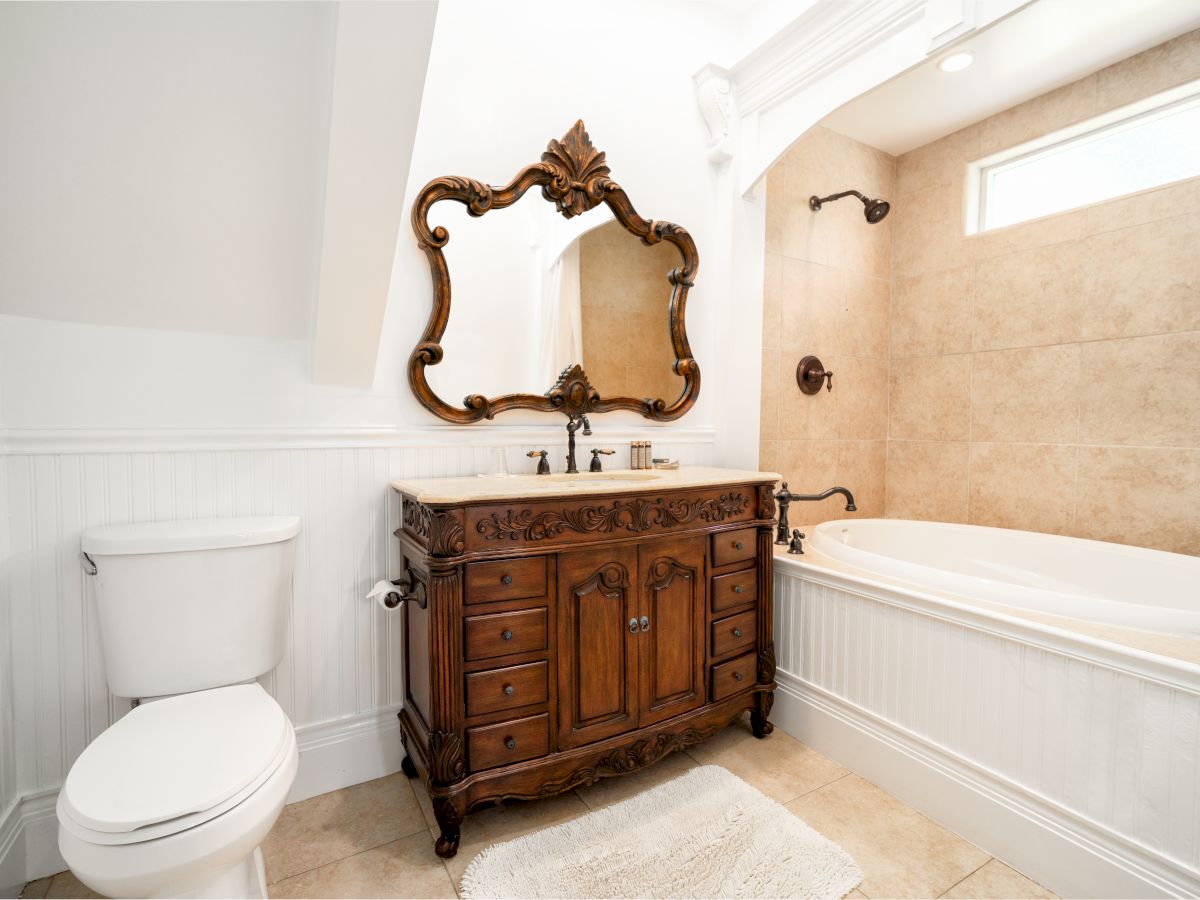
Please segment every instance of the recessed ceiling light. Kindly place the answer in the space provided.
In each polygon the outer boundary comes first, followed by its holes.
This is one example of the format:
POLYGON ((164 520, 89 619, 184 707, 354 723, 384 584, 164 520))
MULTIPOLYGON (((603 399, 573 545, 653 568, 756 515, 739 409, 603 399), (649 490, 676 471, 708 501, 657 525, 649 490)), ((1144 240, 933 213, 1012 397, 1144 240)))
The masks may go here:
POLYGON ((957 72, 967 68, 974 62, 974 54, 970 51, 960 51, 952 54, 944 58, 938 63, 938 67, 945 72, 957 72))

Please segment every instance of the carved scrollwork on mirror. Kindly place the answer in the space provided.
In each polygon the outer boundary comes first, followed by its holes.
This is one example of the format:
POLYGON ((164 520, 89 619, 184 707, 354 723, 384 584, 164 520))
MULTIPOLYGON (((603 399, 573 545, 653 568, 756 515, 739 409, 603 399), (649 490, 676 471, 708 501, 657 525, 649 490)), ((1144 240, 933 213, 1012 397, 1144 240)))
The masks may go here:
MULTIPOLYGON (((551 140, 539 162, 522 168, 506 186, 492 186, 470 178, 450 176, 434 179, 421 190, 412 208, 411 223, 419 245, 429 261, 433 285, 433 307, 427 325, 408 362, 408 380, 415 395, 426 408, 444 420, 464 424, 484 420, 510 409, 525 409, 576 415, 626 409, 658 421, 679 419, 697 401, 701 373, 689 345, 685 325, 686 300, 698 268, 698 252, 687 230, 670 222, 644 219, 637 213, 624 190, 611 177, 604 153, 593 146, 581 120, 559 140, 551 140), (516 204, 532 187, 540 187, 542 197, 565 219, 572 219, 604 204, 617 224, 647 247, 671 244, 679 254, 679 264, 665 273, 670 292, 662 288, 662 306, 652 312, 655 317, 663 313, 673 361, 661 367, 683 381, 678 398, 625 396, 601 382, 594 386, 583 366, 591 351, 565 363, 555 382, 543 393, 468 394, 459 407, 446 402, 430 383, 428 368, 442 363, 446 354, 443 342, 451 312, 451 277, 444 250, 450 240, 449 228, 429 223, 431 208, 444 200, 461 204, 474 219, 516 204)), ((599 360, 606 350, 599 338, 593 347, 599 360)), ((667 391, 679 382, 669 375, 667 391)), ((474 328, 487 328, 486 323, 471 321, 474 328)), ((560 362, 548 371, 557 373, 560 362)))

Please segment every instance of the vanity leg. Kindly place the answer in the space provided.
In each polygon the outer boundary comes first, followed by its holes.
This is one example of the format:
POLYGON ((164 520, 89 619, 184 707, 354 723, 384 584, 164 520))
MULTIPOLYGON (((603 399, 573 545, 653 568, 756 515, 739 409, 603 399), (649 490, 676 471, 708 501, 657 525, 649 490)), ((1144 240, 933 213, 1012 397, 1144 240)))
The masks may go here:
POLYGON ((402 760, 401 767, 402 772, 410 779, 414 779, 418 777, 418 772, 410 757, 406 754, 402 760))
POLYGON ((439 825, 441 832, 435 843, 435 853, 442 858, 451 858, 455 856, 458 850, 460 839, 460 826, 463 818, 457 809, 453 801, 445 798, 434 798, 433 805, 435 817, 439 825))
POLYGON ((751 710, 751 725, 754 736, 761 739, 771 734, 774 729, 774 725, 767 720, 773 705, 773 692, 760 692, 755 697, 755 708, 751 710))

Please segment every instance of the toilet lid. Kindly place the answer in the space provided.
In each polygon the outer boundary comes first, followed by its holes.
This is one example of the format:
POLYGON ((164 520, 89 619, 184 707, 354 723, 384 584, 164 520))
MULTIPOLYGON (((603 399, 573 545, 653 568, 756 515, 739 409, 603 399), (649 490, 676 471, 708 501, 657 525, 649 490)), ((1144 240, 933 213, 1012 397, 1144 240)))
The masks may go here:
POLYGON ((88 831, 117 835, 176 820, 181 827, 189 827, 221 811, 266 779, 286 758, 293 727, 280 707, 257 683, 213 689, 159 700, 138 706, 104 732, 86 748, 70 770, 59 798, 60 811, 88 831))

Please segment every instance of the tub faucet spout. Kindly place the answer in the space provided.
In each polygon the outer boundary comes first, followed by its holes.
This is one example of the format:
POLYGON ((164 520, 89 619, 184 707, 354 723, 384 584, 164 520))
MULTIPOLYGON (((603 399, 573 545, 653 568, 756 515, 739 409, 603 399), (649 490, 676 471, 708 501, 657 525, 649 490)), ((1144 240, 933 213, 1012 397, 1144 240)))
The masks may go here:
POLYGON ((790 502, 799 501, 820 501, 837 494, 844 496, 846 500, 845 511, 854 513, 857 509, 853 495, 848 489, 838 486, 832 487, 819 494, 798 494, 790 492, 787 482, 783 482, 781 491, 774 495, 779 507, 779 513, 775 544, 789 545, 789 537, 788 512, 790 502))

